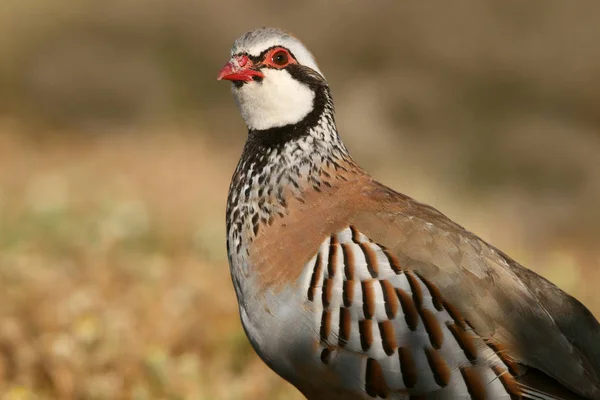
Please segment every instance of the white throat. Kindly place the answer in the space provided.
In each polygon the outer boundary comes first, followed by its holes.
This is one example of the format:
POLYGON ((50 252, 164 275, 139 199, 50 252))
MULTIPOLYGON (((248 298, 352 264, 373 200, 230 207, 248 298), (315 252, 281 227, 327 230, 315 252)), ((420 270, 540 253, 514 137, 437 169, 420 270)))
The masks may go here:
POLYGON ((312 111, 314 104, 315 93, 306 85, 293 78, 286 70, 263 69, 264 77, 261 82, 249 82, 238 88, 234 86, 232 90, 244 121, 250 130, 262 130, 298 123, 312 111))

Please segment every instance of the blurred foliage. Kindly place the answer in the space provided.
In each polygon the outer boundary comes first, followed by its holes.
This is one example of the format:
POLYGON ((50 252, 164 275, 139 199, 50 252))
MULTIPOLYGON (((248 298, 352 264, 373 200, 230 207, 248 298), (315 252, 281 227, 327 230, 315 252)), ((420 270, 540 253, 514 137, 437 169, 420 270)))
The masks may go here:
POLYGON ((137 135, 106 136, 75 143, 71 136, 57 137, 43 147, 0 129, 0 301, 0 392, 8 399, 49 398, 224 399, 278 398, 287 386, 268 371, 253 353, 238 321, 235 295, 230 281, 224 247, 223 212, 230 166, 206 150, 204 141, 196 137, 147 133, 142 145, 137 135))
POLYGON ((600 52, 597 2, 467 0, 459 3, 333 0, 304 2, 155 0, 2 0, 0 7, 0 291, 0 393, 7 399, 51 398, 222 399, 300 398, 297 393, 273 374, 255 357, 240 327, 225 255, 223 214, 229 179, 246 135, 226 84, 215 81, 216 73, 227 60, 232 41, 246 30, 271 24, 294 32, 315 53, 333 90, 340 130, 355 158, 380 180, 439 209, 573 294, 599 316, 600 300, 594 291, 600 280, 600 52))

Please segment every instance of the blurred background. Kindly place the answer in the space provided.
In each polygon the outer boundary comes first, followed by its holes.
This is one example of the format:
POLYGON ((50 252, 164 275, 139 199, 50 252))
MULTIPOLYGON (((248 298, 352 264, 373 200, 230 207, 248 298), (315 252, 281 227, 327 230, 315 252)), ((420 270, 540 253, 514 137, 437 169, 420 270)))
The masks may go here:
POLYGON ((296 391, 268 370, 252 351, 240 326, 225 253, 224 209, 229 181, 247 135, 226 83, 215 81, 218 70, 228 60, 231 43, 243 32, 261 26, 276 26, 292 31, 313 51, 330 83, 336 102, 338 127, 355 158, 379 180, 437 208, 580 299, 598 317, 600 313, 600 111, 600 2, 525 1, 399 2, 320 1, 168 0, 2 0, 0 19, 0 388, 2 399, 302 399, 296 391))

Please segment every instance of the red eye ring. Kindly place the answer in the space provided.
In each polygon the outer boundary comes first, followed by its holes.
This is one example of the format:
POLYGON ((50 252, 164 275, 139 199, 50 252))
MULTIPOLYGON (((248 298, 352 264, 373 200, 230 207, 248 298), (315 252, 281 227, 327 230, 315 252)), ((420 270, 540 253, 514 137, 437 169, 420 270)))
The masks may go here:
POLYGON ((263 64, 273 67, 278 68, 283 68, 291 64, 297 64, 297 62, 287 49, 281 47, 277 47, 268 52, 264 59, 263 64))

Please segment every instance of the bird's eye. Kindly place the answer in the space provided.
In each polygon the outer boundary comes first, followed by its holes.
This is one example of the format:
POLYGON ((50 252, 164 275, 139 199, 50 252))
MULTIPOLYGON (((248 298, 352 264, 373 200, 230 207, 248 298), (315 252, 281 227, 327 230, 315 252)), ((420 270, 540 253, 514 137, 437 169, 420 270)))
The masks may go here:
POLYGON ((288 63, 289 59, 287 52, 281 50, 272 55, 272 61, 275 65, 282 66, 286 65, 288 63))

